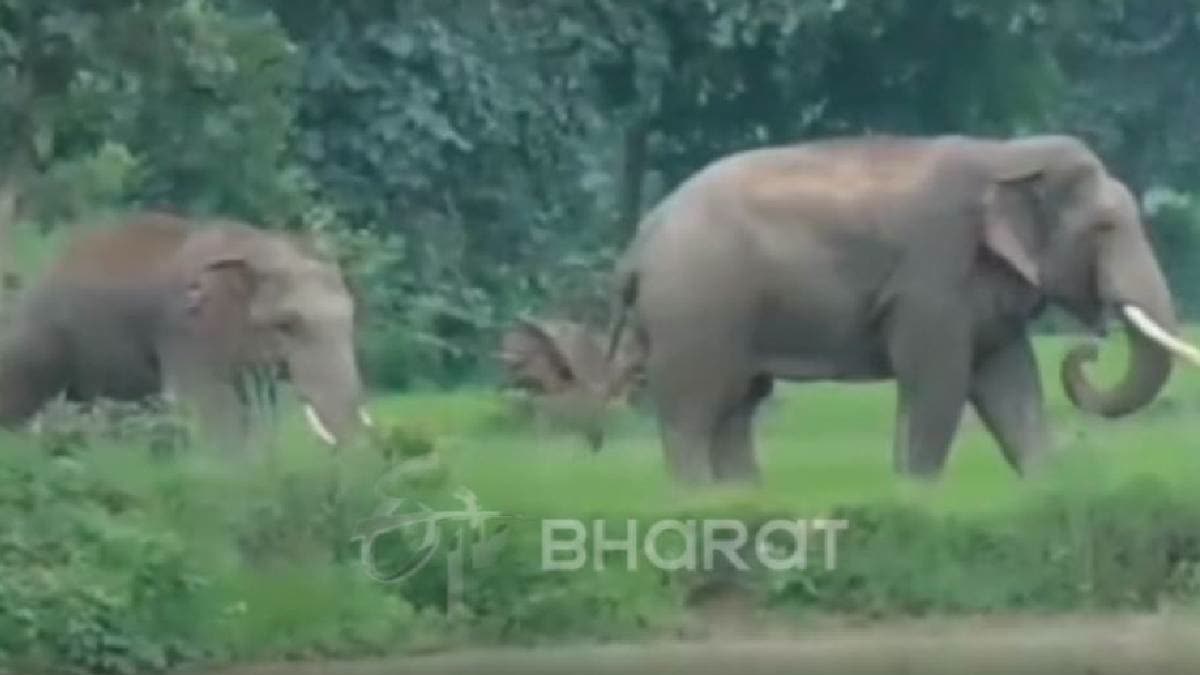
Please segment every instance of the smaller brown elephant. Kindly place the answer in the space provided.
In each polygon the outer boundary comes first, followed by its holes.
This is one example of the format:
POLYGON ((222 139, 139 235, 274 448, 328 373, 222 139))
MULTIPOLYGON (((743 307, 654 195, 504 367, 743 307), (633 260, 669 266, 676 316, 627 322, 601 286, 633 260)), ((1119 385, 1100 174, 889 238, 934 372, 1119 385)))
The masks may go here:
POLYGON ((603 446, 605 420, 612 404, 629 398, 636 386, 640 360, 632 349, 620 349, 610 361, 606 354, 600 336, 579 323, 566 320, 536 320, 523 316, 502 337, 498 358, 505 374, 505 386, 528 393, 538 413, 563 426, 579 430, 595 452, 603 446))
POLYGON ((102 398, 135 401, 158 393, 193 410, 210 439, 231 449, 247 447, 254 404, 274 407, 276 374, 285 371, 315 435, 331 445, 346 445, 370 423, 354 349, 354 302, 336 262, 326 259, 303 238, 227 220, 196 221, 162 213, 138 214, 115 226, 82 228, 27 292, 0 338, 0 427, 21 428, 56 396, 83 403, 102 398))

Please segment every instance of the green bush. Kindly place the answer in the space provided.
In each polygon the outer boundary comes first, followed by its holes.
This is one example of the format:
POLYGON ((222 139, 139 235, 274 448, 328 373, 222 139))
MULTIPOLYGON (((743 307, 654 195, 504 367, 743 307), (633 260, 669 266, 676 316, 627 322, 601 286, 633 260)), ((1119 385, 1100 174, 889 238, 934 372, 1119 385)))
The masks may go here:
POLYGON ((1196 571, 1200 562, 1200 502, 1182 498, 1160 481, 1143 479, 1111 492, 1075 496, 1053 493, 1015 512, 984 518, 937 516, 910 507, 888 506, 844 508, 835 515, 851 523, 840 543, 836 570, 815 569, 768 578, 770 603, 794 609, 873 616, 1006 612, 1073 612, 1089 610, 1156 610, 1173 603, 1193 603, 1199 598, 1196 571))
POLYGON ((51 455, 70 455, 86 451, 88 447, 99 444, 115 444, 147 447, 153 455, 164 456, 181 451, 190 442, 187 423, 183 416, 171 410, 163 400, 156 398, 141 402, 119 402, 106 399, 84 404, 58 399, 47 405, 38 416, 38 444, 51 455))
MULTIPOLYGON (((61 457, 8 442, 0 466, 0 661, 22 671, 113 673, 162 671, 186 664, 290 658, 353 657, 481 643, 624 639, 673 633, 683 628, 696 592, 729 572, 661 572, 644 560, 627 570, 618 552, 575 572, 545 571, 541 565, 541 517, 585 514, 502 514, 485 522, 445 521, 424 565, 412 565, 428 531, 396 526, 423 504, 435 511, 464 511, 472 498, 455 479, 455 443, 417 427, 382 426, 374 450, 333 457, 322 447, 295 445, 271 462, 250 463, 193 452, 154 455, 146 441, 105 446, 101 437, 61 457), (369 561, 362 545, 367 535, 378 535, 369 561)), ((784 572, 754 569, 738 578, 759 608, 775 612, 872 617, 1157 609, 1200 599, 1200 500, 1176 487, 1147 479, 1120 486, 1045 489, 1012 508, 970 516, 890 503, 847 505, 830 513, 850 523, 839 539, 837 567, 826 570, 815 547, 807 569, 784 572)), ((756 527, 775 517, 796 517, 743 502, 721 502, 702 508, 682 507, 637 518, 640 533, 658 518, 734 518, 756 527)), ((607 513, 610 535, 615 536, 626 519, 607 513)))
POLYGON ((204 620, 195 607, 207 579, 192 563, 178 534, 155 523, 135 496, 92 481, 81 464, 70 458, 47 459, 7 447, 0 465, 0 603, 0 659, 26 669, 97 673, 157 672, 204 654, 193 638, 204 620))

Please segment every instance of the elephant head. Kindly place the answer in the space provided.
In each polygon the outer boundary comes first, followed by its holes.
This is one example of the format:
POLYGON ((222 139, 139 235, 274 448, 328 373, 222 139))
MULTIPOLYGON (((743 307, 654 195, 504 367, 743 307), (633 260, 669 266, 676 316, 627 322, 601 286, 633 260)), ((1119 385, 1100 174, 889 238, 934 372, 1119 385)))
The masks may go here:
POLYGON ((599 449, 603 442, 603 420, 611 402, 628 397, 633 386, 638 364, 637 355, 627 350, 610 363, 602 347, 599 337, 580 324, 568 321, 538 320, 523 317, 503 336, 498 357, 509 383, 536 396, 551 415, 582 431, 594 449, 599 449))
POLYGON ((1166 280, 1155 258, 1135 198, 1127 188, 1107 172, 1098 158, 1081 141, 1061 135, 1019 139, 999 144, 984 201, 984 240, 987 248, 1048 298, 1100 333, 1105 312, 1114 309, 1123 320, 1131 347, 1129 364, 1121 381, 1108 390, 1097 389, 1085 375, 1083 365, 1098 355, 1094 345, 1075 346, 1060 366, 1063 384, 1070 401, 1083 410, 1109 417, 1127 415, 1152 401, 1170 376, 1172 354, 1200 365, 1200 352, 1175 336, 1179 326, 1166 280))
POLYGON ((191 345, 182 351, 200 362, 201 370, 233 379, 255 371, 283 369, 303 403, 306 420, 316 435, 331 445, 343 444, 372 422, 362 406, 363 394, 354 348, 354 303, 338 267, 291 237, 254 230, 244 226, 232 225, 204 229, 192 236, 179 253, 185 273, 185 331, 191 345))

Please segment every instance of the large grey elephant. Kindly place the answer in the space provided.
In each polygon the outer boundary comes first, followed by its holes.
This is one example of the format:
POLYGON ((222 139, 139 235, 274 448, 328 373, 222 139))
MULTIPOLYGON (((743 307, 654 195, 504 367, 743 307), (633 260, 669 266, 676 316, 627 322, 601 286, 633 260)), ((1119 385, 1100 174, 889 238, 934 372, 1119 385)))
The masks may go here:
POLYGON ((1110 308, 1122 316, 1132 349, 1124 378, 1109 390, 1096 389, 1081 367, 1096 356, 1095 346, 1077 346, 1062 363, 1062 380, 1071 400, 1083 410, 1110 417, 1128 414, 1151 402, 1169 377, 1172 353, 1200 364, 1200 352, 1176 337, 1177 321, 1167 284, 1154 256, 1134 196, 1080 140, 1062 135, 1008 140, 959 137, 831 139, 743 152, 714 162, 683 183, 647 214, 616 272, 619 312, 613 337, 620 335, 628 311, 648 351, 647 373, 670 469, 687 481, 758 478, 750 425, 756 408, 776 379, 854 381, 896 379, 898 390, 893 457, 897 471, 930 479, 940 473, 966 403, 972 405, 1015 470, 1026 471, 1047 445, 1043 396, 1026 326, 1049 302, 1058 305, 1098 333, 1110 308))
POLYGON ((171 215, 145 214, 116 227, 90 228, 70 241, 39 281, 28 290, 0 345, 0 424, 13 429, 24 423, 55 395, 82 401, 103 397, 132 401, 159 392, 190 405, 213 440, 241 446, 248 434, 247 404, 254 393, 273 399, 272 375, 277 368, 285 369, 305 407, 306 418, 317 435, 331 445, 349 441, 369 419, 362 407, 363 395, 354 349, 354 304, 336 264, 326 261, 300 239, 228 221, 194 223, 171 215))

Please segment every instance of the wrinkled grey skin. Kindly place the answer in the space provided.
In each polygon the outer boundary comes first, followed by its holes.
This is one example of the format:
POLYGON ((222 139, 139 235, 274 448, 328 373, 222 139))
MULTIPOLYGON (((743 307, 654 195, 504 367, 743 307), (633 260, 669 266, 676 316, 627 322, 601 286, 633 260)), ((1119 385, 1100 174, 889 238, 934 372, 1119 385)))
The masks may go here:
POLYGON ((193 223, 168 215, 146 214, 118 227, 95 229, 75 238, 37 284, 30 288, 0 345, 0 424, 10 428, 21 426, 51 398, 62 394, 79 402, 104 397, 130 401, 160 392, 193 408, 210 440, 240 449, 249 434, 248 409, 256 403, 274 408, 274 373, 283 366, 296 390, 339 444, 350 441, 361 429, 362 390, 353 347, 353 304, 336 265, 322 260, 297 239, 232 222, 193 223))
MULTIPOLYGON (((719 160, 691 177, 648 214, 616 272, 620 314, 613 338, 622 330, 626 310, 648 351, 647 374, 669 467, 683 481, 754 480, 760 475, 750 431, 755 410, 777 378, 799 381, 896 381, 899 392, 893 459, 897 470, 916 477, 935 478, 942 469, 964 407, 970 403, 995 438, 1009 463, 1018 473, 1030 468, 1046 446, 1043 394, 1026 327, 1048 302, 1057 304, 1095 331, 1103 331, 1103 312, 1119 306, 1136 306, 1167 332, 1178 330, 1168 286, 1148 243, 1135 199, 1084 144, 1071 137, 1041 136, 1006 141, 965 137, 844 139, 749 151, 719 160)), ((1166 383, 1172 364, 1169 353, 1126 321, 1132 353, 1124 379, 1107 391, 1093 387, 1081 367, 1096 355, 1093 347, 1077 347, 1062 363, 1062 379, 1070 399, 1084 410, 1107 416, 1125 415, 1149 403, 1166 383)))
POLYGON ((633 386, 638 364, 637 355, 628 349, 621 351, 611 363, 603 350, 600 336, 579 323, 563 320, 537 320, 522 317, 502 337, 498 358, 508 386, 531 394, 536 409, 552 421, 577 431, 583 435, 594 451, 603 446, 606 419, 613 404, 628 397, 633 386))

